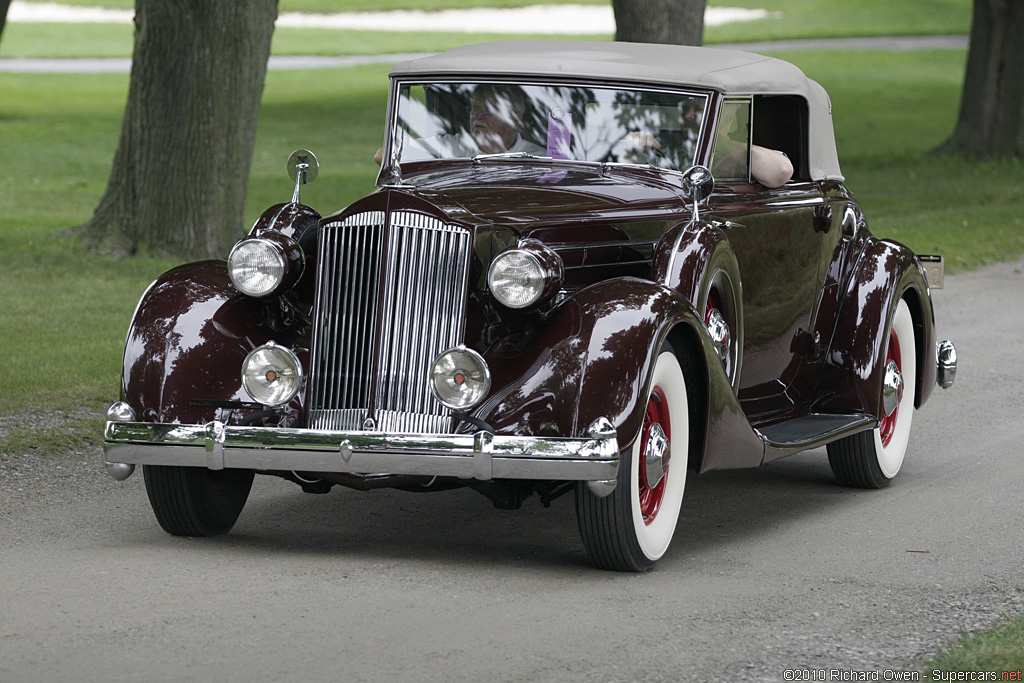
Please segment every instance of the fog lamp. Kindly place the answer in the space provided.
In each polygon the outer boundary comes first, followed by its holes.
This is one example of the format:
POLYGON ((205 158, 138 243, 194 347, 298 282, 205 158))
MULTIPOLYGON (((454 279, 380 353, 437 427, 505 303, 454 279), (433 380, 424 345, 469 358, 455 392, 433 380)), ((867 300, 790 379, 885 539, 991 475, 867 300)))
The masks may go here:
POLYGON ((252 399, 264 405, 274 407, 286 404, 298 393, 302 378, 302 368, 298 359, 291 350, 272 342, 252 349, 243 363, 242 376, 243 387, 252 399))
POLYGON ((431 366, 431 388, 434 395, 440 403, 456 411, 465 411, 478 405, 486 396, 489 390, 491 381, 489 368, 480 354, 463 346, 459 346, 445 351, 434 360, 431 366))

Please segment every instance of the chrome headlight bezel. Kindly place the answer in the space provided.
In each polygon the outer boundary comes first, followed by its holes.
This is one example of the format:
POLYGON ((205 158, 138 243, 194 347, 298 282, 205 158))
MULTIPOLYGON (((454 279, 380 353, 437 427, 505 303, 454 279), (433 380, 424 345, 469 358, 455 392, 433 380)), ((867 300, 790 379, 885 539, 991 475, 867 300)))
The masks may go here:
POLYGON ((518 245, 499 254, 492 262, 488 270, 487 281, 492 295, 501 305, 514 309, 527 309, 538 305, 551 299, 561 289, 564 278, 564 265, 560 256, 544 244, 536 240, 522 240, 518 245))
POLYGON ((430 389, 435 398, 444 406, 458 412, 465 412, 479 405, 489 393, 491 384, 491 374, 487 363, 479 353, 464 346, 457 346, 441 353, 430 364, 430 389))
POLYGON ((293 287, 304 270, 305 260, 301 247, 292 239, 279 232, 268 231, 254 237, 246 237, 234 245, 227 259, 227 270, 232 283, 241 293, 256 298, 264 298, 282 293, 293 287))
POLYGON ((272 341, 250 350, 243 362, 241 370, 242 387, 254 401, 268 407, 279 407, 285 405, 297 396, 301 388, 303 376, 303 368, 296 354, 290 349, 272 341))

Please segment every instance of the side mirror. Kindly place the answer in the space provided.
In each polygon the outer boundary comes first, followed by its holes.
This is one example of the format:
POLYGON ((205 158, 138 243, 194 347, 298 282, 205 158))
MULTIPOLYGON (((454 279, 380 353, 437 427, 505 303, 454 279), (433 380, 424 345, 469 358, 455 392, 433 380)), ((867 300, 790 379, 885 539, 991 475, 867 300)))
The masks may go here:
POLYGON ((292 203, 298 204, 300 200, 300 190, 302 185, 313 182, 318 175, 319 165, 317 158, 309 149, 300 149, 293 152, 289 157, 287 163, 288 176, 296 183, 292 199, 292 203))
POLYGON ((698 206, 702 203, 711 195, 714 188, 714 178, 710 170, 704 166, 696 165, 687 169, 683 174, 681 182, 681 188, 685 196, 693 202, 692 208, 694 220, 698 219, 698 206))

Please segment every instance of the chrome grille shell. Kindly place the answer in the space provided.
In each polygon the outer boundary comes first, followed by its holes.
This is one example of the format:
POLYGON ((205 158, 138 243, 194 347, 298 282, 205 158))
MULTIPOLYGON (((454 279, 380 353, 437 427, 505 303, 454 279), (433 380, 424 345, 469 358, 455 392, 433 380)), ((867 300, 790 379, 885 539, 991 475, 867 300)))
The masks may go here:
POLYGON ((346 430, 372 429, 400 433, 443 433, 451 431, 451 412, 432 396, 429 387, 429 365, 439 353, 462 342, 464 334, 465 308, 472 243, 471 231, 423 213, 408 211, 363 211, 326 224, 321 228, 318 264, 319 268, 307 403, 307 425, 313 429, 346 430))

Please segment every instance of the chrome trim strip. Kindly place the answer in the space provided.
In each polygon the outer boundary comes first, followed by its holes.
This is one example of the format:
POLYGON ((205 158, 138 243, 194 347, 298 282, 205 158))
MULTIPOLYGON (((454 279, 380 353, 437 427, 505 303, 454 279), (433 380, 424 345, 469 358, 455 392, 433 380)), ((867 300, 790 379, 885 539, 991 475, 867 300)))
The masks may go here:
POLYGON ((612 481, 617 477, 619 450, 614 430, 592 430, 589 438, 509 436, 480 432, 476 434, 389 434, 381 432, 338 431, 225 425, 217 421, 201 425, 190 425, 107 421, 104 436, 105 461, 114 464, 145 464, 270 470, 412 474, 484 479, 518 479, 612 481))
POLYGON ((685 234, 696 222, 696 218, 692 216, 687 223, 680 231, 675 240, 669 258, 669 262, 666 269, 663 285, 670 286, 675 263, 681 242, 685 234))

